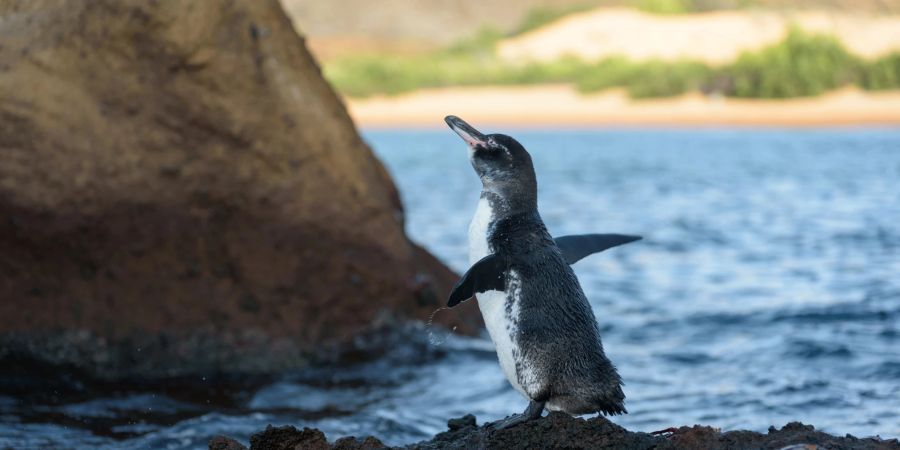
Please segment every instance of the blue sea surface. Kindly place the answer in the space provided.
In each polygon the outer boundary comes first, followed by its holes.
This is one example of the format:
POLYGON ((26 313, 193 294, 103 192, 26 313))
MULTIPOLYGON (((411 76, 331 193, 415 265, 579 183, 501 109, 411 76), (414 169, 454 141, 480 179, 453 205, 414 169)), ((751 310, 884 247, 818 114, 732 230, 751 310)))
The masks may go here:
MULTIPOLYGON (((644 240, 589 257, 574 266, 601 326, 605 350, 624 378, 628 414, 612 420, 632 430, 650 431, 696 422, 726 429, 764 430, 798 420, 838 435, 900 437, 900 129, 781 130, 507 130, 531 152, 538 175, 540 213, 553 235, 599 232, 640 234, 644 240)), ((419 359, 402 352, 374 362, 288 374, 276 382, 245 392, 228 409, 146 393, 119 393, 62 405, 24 405, 16 398, 0 397, 0 448, 204 448, 211 435, 224 434, 244 440, 269 424, 318 427, 332 437, 374 435, 395 446, 422 440, 446 428, 446 419, 472 413, 482 422, 523 410, 527 403, 507 384, 487 338, 444 338, 441 331, 427 329, 442 336, 434 345, 446 356, 419 359)), ((481 187, 469 164, 465 145, 447 129, 427 130, 369 130, 364 136, 395 178, 405 204, 407 233, 461 273, 467 268, 467 230, 481 187)))

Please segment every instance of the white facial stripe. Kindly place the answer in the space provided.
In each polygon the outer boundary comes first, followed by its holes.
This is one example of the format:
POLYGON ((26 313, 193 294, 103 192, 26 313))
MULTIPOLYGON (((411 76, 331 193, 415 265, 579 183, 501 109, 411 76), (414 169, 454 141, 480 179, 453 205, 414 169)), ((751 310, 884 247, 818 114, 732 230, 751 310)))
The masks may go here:
POLYGON ((491 253, 487 240, 488 229, 494 217, 494 212, 489 201, 485 198, 481 198, 472 221, 469 228, 469 256, 470 264, 473 264, 491 253))

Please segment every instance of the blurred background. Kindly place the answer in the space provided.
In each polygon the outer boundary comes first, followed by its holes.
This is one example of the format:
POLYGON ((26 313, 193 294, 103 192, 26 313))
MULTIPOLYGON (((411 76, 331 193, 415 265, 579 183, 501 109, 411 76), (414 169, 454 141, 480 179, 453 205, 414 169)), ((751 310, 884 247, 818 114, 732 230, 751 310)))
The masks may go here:
POLYGON ((0 4, 0 332, 0 448, 205 448, 211 436, 224 434, 244 441, 270 424, 318 427, 330 437, 375 435, 390 446, 418 442, 446 429, 446 419, 472 413, 482 423, 522 410, 526 402, 508 386, 472 301, 452 311, 439 308, 467 262, 467 228, 481 190, 462 142, 442 125, 445 114, 457 114, 483 131, 513 135, 531 152, 539 180, 539 209, 552 235, 611 232, 643 235, 644 240, 585 259, 574 266, 601 326, 606 351, 624 378, 628 414, 612 421, 637 432, 691 424, 760 431, 797 420, 836 435, 900 437, 900 188, 900 1, 888 0, 377 1, 170 2, 33 0, 0 4))
POLYGON ((897 123, 898 56, 900 36, 896 2, 890 0, 834 1, 631 0, 627 1, 501 2, 421 2, 412 7, 405 2, 386 2, 369 14, 348 18, 344 8, 363 8, 354 4, 292 1, 284 3, 296 23, 308 36, 311 50, 320 58, 325 75, 348 100, 354 114, 362 125, 431 124, 442 109, 466 110, 466 104, 479 103, 470 113, 478 118, 503 124, 686 124, 778 124, 897 123), (774 104, 758 100, 795 99, 774 104))

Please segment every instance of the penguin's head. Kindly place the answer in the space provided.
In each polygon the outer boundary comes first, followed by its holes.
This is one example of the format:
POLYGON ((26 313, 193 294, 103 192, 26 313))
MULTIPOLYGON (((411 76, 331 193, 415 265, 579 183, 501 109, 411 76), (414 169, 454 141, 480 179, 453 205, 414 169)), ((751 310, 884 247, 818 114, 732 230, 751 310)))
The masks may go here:
POLYGON ((484 135, 459 118, 453 115, 445 117, 446 124, 468 144, 470 161, 483 184, 485 190, 494 192, 508 199, 513 199, 527 197, 532 198, 536 197, 536 179, 530 155, 520 143, 510 136, 499 134, 484 135))

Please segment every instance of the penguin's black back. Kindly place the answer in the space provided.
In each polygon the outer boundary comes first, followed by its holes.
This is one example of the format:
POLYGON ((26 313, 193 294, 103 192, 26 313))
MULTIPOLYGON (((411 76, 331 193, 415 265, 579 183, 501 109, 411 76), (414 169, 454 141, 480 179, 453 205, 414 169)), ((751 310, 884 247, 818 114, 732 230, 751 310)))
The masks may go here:
POLYGON ((506 301, 507 314, 517 310, 516 317, 510 317, 514 327, 511 338, 515 341, 518 354, 514 354, 519 382, 533 399, 548 402, 548 407, 562 410, 574 414, 601 412, 608 414, 625 413, 621 379, 612 364, 604 354, 596 319, 576 276, 559 251, 536 210, 532 210, 506 216, 495 221, 489 229, 488 241, 493 252, 508 259, 510 269, 518 274, 518 304, 514 305, 511 298, 506 301))

